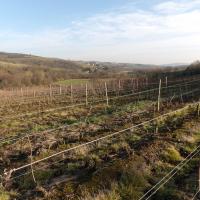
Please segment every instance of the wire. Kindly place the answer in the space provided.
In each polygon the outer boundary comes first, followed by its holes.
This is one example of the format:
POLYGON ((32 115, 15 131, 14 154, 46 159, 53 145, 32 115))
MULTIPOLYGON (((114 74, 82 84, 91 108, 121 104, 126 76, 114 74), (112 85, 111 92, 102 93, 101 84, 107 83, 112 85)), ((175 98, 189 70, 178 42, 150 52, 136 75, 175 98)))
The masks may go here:
MULTIPOLYGON (((200 146, 199 146, 191 153, 178 165, 167 175, 158 183, 157 182, 156 186, 163 180, 164 180, 164 178, 168 176, 177 168, 179 170, 182 168, 178 166, 185 162, 186 161, 191 155, 193 156, 189 159, 192 159, 197 153, 199 153, 200 150, 197 149, 199 149, 200 146), (198 152, 196 152, 196 153, 194 152, 198 150, 198 152), (192 155, 194 153, 196 154, 192 155)), ((42 165, 44 166, 38 168, 35 170, 34 171, 41 169, 43 169, 48 166, 51 165, 58 163, 64 160, 65 159, 61 159, 61 160, 53 162, 54 163, 50 163, 46 165, 42 165)), ((10 179, 13 180, 19 178, 23 176, 31 173, 31 171, 24 173, 19 175, 12 178, 10 179)), ((152 190, 155 188, 155 185, 150 191, 146 193, 146 195, 152 190)), ((179 109, 175 111, 173 112, 177 112, 181 110, 179 109)), ((189 160, 186 162, 185 163, 186 165, 188 161, 189 163, 189 160)), ((169 114, 170 113, 166 113, 165 115, 169 114)), ((184 109, 186 108, 182 108, 182 110, 184 109)), ((189 104, 187 107, 190 106, 189 104)), ((162 117, 161 115, 160 117, 162 117)), ((31 164, 33 164, 32 162, 31 164)), ((142 196, 141 198, 143 198, 142 196)))
MULTIPOLYGON (((0 144, 4 144, 8 142, 14 142, 19 140, 22 139, 27 136, 27 134, 28 133, 23 133, 18 136, 11 137, 5 138, 0 139, 0 144)), ((28 135, 30 136, 34 136, 40 134, 51 133, 57 130, 63 129, 68 127, 72 125, 67 125, 69 124, 65 125, 51 129, 49 129, 39 132, 33 133, 29 133, 28 135)), ((194 92, 199 91, 199 89, 194 89, 196 90, 193 90, 189 92, 183 93, 182 95, 178 95, 172 97, 174 98, 172 99, 177 98, 181 96, 184 96, 194 92)), ((77 125, 82 122, 78 122, 76 123, 71 124, 73 125, 77 125)), ((171 97, 167 97, 166 100, 170 98, 171 97)))
MULTIPOLYGON (((49 109, 41 111, 37 111, 29 113, 22 114, 20 115, 16 115, 11 117, 11 116, 0 118, 0 120, 9 119, 9 120, 17 118, 21 118, 22 117, 36 115, 36 114, 52 112, 64 109, 78 107, 87 105, 85 103, 81 103, 79 104, 78 104, 67 106, 60 107, 52 109, 49 109)), ((109 98, 109 100, 115 100, 115 99, 127 97, 132 96, 138 95, 146 93, 153 91, 155 91, 159 90, 158 88, 154 88, 154 89, 147 90, 135 93, 124 95, 123 95, 116 97, 109 98)), ((200 79, 198 80, 192 81, 182 84, 178 84, 170 86, 164 87, 161 89, 173 88, 177 86, 183 86, 181 85, 185 86, 185 84, 190 83, 196 82, 200 80, 200 79)), ((107 100, 105 99, 96 101, 90 102, 88 102, 89 104, 105 102, 107 100)))
POLYGON ((192 105, 196 105, 196 103, 194 104, 189 104, 185 107, 174 111, 169 112, 152 119, 130 127, 113 133, 96 139, 79 145, 73 147, 56 153, 41 159, 33 162, 31 164, 27 164, 17 168, 13 169, 13 172, 15 172, 26 168, 32 165, 32 166, 36 164, 47 160, 51 158, 55 157, 64 153, 69 152, 76 149, 92 144, 106 139, 109 138, 114 137, 112 136, 118 135, 125 132, 149 123, 159 119, 165 116, 171 115, 186 109, 187 108, 192 105))
POLYGON ((149 195, 151 196, 147 196, 149 197, 144 200, 147 200, 153 196, 160 188, 164 185, 181 169, 196 155, 200 152, 200 145, 192 152, 180 163, 172 170, 164 177, 154 186, 142 196, 139 200, 142 200, 143 199, 158 186, 159 186, 154 192, 149 195), (163 181, 165 182, 163 183, 162 183, 163 181), (169 178, 167 177, 170 176, 169 178), (165 181, 163 180, 167 180, 165 181))
POLYGON ((191 200, 195 200, 200 191, 199 189, 192 198, 191 200))

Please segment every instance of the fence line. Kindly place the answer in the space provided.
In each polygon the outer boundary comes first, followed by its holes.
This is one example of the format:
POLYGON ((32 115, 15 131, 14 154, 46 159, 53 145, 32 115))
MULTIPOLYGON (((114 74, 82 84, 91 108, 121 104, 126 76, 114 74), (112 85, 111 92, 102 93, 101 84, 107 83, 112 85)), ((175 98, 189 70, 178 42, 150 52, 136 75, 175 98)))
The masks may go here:
MULTIPOLYGON (((32 133, 29 134, 27 133, 21 133, 24 134, 19 137, 12 137, 0 139, 0 144, 5 144, 3 143, 10 142, 15 141, 15 142, 22 139, 26 137, 27 135, 28 134, 29 136, 35 136, 39 134, 51 133, 57 130, 63 129, 68 127, 70 126, 72 126, 68 124, 66 125, 60 126, 52 129, 48 129, 40 132, 32 133)), ((185 96, 192 93, 199 91, 200 91, 200 89, 196 89, 182 94, 181 95, 177 95, 173 96, 175 95, 172 96, 174 100, 176 98, 177 98, 181 96, 185 96)), ((82 121, 81 122, 73 123, 72 125, 77 125, 81 123, 82 121)), ((171 98, 171 96, 169 97, 168 97, 164 99, 165 101, 171 98)))
POLYGON ((141 123, 130 127, 113 133, 96 139, 82 144, 78 145, 62 151, 58 152, 46 157, 33 162, 30 164, 26 164, 20 167, 12 169, 12 173, 26 168, 37 164, 44 161, 48 160, 62 154, 78 149, 83 147, 86 146, 90 145, 94 143, 102 141, 106 139, 111 138, 115 136, 125 132, 128 131, 132 130, 139 127, 150 123, 151 122, 161 119, 166 116, 168 116, 187 109, 192 106, 198 105, 199 103, 200 102, 196 103, 189 104, 186 106, 182 108, 178 109, 177 110, 166 113, 154 118, 141 123))
MULTIPOLYGON (((24 100, 35 100, 37 98, 45 98, 43 99, 48 98, 49 98, 49 89, 47 92, 47 95, 43 96, 32 97, 28 97, 24 100)), ((56 97, 65 96, 69 94, 63 94, 59 95, 61 94, 57 94, 55 95, 51 94, 51 99, 53 99, 53 97, 56 97)), ((23 102, 23 106, 25 104, 33 103, 31 102, 23 102)), ((200 80, 200 79, 193 80, 193 79, 187 83, 195 81, 200 80)), ((174 81, 171 83, 178 83, 182 81, 180 81, 174 81)), ((108 92, 116 92, 116 90, 111 90, 109 91, 108 89, 108 92)), ((125 89, 121 89, 121 91, 128 91, 125 89)), ((151 84, 154 85, 158 85, 158 83, 154 83, 156 84, 151 84)), ((16 105, 20 104, 20 102, 17 104, 13 104, 16 105)), ((172 86, 174 85, 169 85, 169 87, 172 86)), ((132 89, 132 88, 131 86, 130 93, 132 89)), ((101 89, 103 90, 103 86, 101 89)), ((37 103, 39 100, 37 99, 37 103)), ((20 100, 22 99, 17 99, 20 100)), ((149 84, 148 85, 149 87, 149 84)), ((59 89, 60 91, 60 88, 59 89)), ((92 89, 91 90, 92 92, 92 89)), ((89 93, 89 90, 88 91, 89 93)), ((84 97, 84 94, 83 95, 84 97)))
MULTIPOLYGON (((0 118, 0 120, 7 119, 12 119, 19 118, 27 116, 38 115, 36 114, 52 112, 64 109, 70 108, 74 108, 87 105, 85 103, 84 101, 84 103, 76 104, 68 106, 66 106, 55 108, 45 110, 41 111, 38 111, 27 113, 24 114, 5 117, 0 118)), ((135 93, 113 97, 109 98, 109 100, 113 100, 126 97, 134 96, 147 93, 154 91, 158 91, 159 89, 160 88, 156 88, 148 90, 147 90, 135 93)), ((196 81, 192 81, 182 84, 178 84, 166 87, 161 88, 163 89, 172 88, 179 86, 185 86, 187 84, 199 81, 200 80, 194 80, 196 81)), ((94 102, 88 102, 88 105, 93 104, 99 103, 106 102, 106 99, 101 99, 103 100, 92 101, 94 102)))

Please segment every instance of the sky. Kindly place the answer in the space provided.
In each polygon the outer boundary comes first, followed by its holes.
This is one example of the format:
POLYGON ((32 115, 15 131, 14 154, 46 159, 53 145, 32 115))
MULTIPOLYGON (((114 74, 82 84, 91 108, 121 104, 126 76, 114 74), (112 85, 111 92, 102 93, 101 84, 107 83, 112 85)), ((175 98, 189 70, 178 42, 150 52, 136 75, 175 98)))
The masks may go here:
POLYGON ((151 64, 188 63, 200 59, 200 0, 101 0, 0 0, 0 51, 5 52, 25 53, 30 54, 51 57, 55 57, 74 60, 91 60, 151 64))

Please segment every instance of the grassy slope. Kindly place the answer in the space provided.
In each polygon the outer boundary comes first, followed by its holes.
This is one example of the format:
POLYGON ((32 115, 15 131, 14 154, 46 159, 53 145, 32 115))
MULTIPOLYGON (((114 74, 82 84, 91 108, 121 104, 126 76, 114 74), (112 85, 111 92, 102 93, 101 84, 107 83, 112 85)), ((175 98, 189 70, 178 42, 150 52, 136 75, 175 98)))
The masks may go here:
POLYGON ((78 78, 84 75, 84 67, 74 62, 65 60, 50 58, 45 58, 36 56, 20 54, 14 54, 0 53, 0 87, 19 86, 25 86, 34 85, 47 84, 56 81, 69 78, 78 78))
MULTIPOLYGON (((70 79, 100 78, 121 77, 129 75, 134 76, 138 75, 143 76, 147 73, 152 76, 157 78, 157 76, 162 77, 166 76, 175 78, 183 75, 185 68, 180 67, 174 68, 175 67, 168 68, 151 65, 130 64, 124 63, 93 62, 78 62, 72 61, 53 58, 48 58, 30 55, 11 53, 0 53, 0 88, 7 87, 39 85, 70 79)), ((196 74, 196 69, 189 72, 189 74, 196 74)))
MULTIPOLYGON (((52 190, 49 195, 53 197, 44 199, 58 199, 62 196, 66 196, 74 192, 74 188, 78 194, 82 193, 83 196, 87 196, 86 199, 95 199, 95 197, 90 198, 90 194, 99 196, 99 195, 103 196, 99 199, 105 200, 109 199, 108 196, 112 199, 121 200, 137 199, 137 197, 142 195, 142 192, 152 184, 153 185, 165 175, 169 169, 173 168, 182 159, 183 151, 190 152, 196 145, 196 143, 199 139, 198 135, 199 121, 194 118, 194 122, 191 121, 191 118, 184 118, 185 114, 181 112, 166 119, 158 122, 159 126, 159 133, 155 135, 155 138, 147 137, 145 135, 145 130, 155 130, 151 127, 147 127, 139 133, 138 131, 139 136, 143 135, 149 140, 141 140, 141 145, 135 145, 142 137, 132 137, 121 138, 109 147, 103 148, 105 147, 100 148, 98 152, 92 152, 97 156, 93 157, 90 157, 90 160, 94 159, 96 163, 96 169, 94 173, 90 174, 87 181, 81 184, 77 191, 75 187, 71 187, 70 182, 63 184, 57 189, 52 190), (109 164, 103 164, 105 156, 110 155, 118 155, 114 161, 109 164), (190 128, 191 133, 187 133, 188 128, 190 128), (113 195, 117 197, 113 199, 113 195), (105 187, 109 190, 104 190, 105 187), (171 131, 169 132, 168 127, 171 131)), ((45 170, 46 171, 41 171, 36 175, 38 182, 43 179, 53 175, 52 169, 51 171, 45 170)), ((180 199, 187 194, 179 194, 179 190, 174 190, 173 195, 171 199, 180 199)), ((169 196, 165 194, 168 190, 168 186, 167 189, 160 193, 158 193, 162 198, 158 196, 154 199, 167 199, 169 196)), ((24 187, 30 186, 32 179, 31 176, 29 179, 25 179, 20 185, 24 187)), ((67 165, 72 171, 76 169, 77 165, 72 162, 67 165)), ((173 181, 169 188, 174 185, 173 181)), ((75 158, 79 158, 78 153, 75 158)), ((66 170, 66 166, 62 167, 66 170)), ((77 197, 71 199, 77 199, 77 197)))
MULTIPOLYGON (((159 135, 162 137, 155 138, 142 146, 138 146, 137 152, 132 156, 125 160, 112 162, 112 165, 100 170, 89 180, 87 185, 82 186, 81 190, 86 192, 86 197, 84 200, 96 199, 94 200, 121 200, 138 199, 147 188, 149 189, 165 176, 169 170, 170 170, 180 162, 188 153, 195 149, 199 141, 199 119, 193 119, 193 121, 186 119, 180 122, 177 117, 177 122, 175 119, 172 126, 177 130, 172 130, 173 128, 168 125, 171 131, 167 132, 160 131, 159 135), (174 125, 178 122, 179 125, 174 125), (97 191, 98 194, 94 195, 97 191)), ((197 182, 195 183, 198 164, 198 159, 194 159, 190 162, 165 186, 160 189, 151 199, 157 200, 190 199, 193 194, 196 190, 197 182)))

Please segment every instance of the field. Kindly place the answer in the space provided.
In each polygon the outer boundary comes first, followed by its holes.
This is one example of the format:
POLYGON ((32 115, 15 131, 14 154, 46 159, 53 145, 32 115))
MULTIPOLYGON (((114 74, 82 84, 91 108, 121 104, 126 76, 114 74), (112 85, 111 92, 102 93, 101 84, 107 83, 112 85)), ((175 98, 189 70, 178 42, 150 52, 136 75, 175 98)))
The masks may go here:
POLYGON ((87 79, 68 79, 66 80, 62 80, 55 83, 57 84, 68 85, 72 85, 70 84, 75 85, 79 85, 88 83, 90 81, 87 79))
POLYGON ((165 199, 175 200, 190 199, 198 189, 198 170, 199 164, 198 155, 199 151, 200 129, 199 125, 200 119, 200 88, 199 90, 200 80, 198 76, 193 76, 183 79, 161 79, 157 81, 142 77, 138 78, 110 79, 98 81, 78 80, 61 81, 55 85, 27 88, 20 88, 16 90, 1 90, 0 95, 0 130, 0 170, 1 178, 0 199, 4 200, 13 199, 47 199, 58 200, 62 199, 77 200, 143 200, 150 199, 154 200, 165 199))

